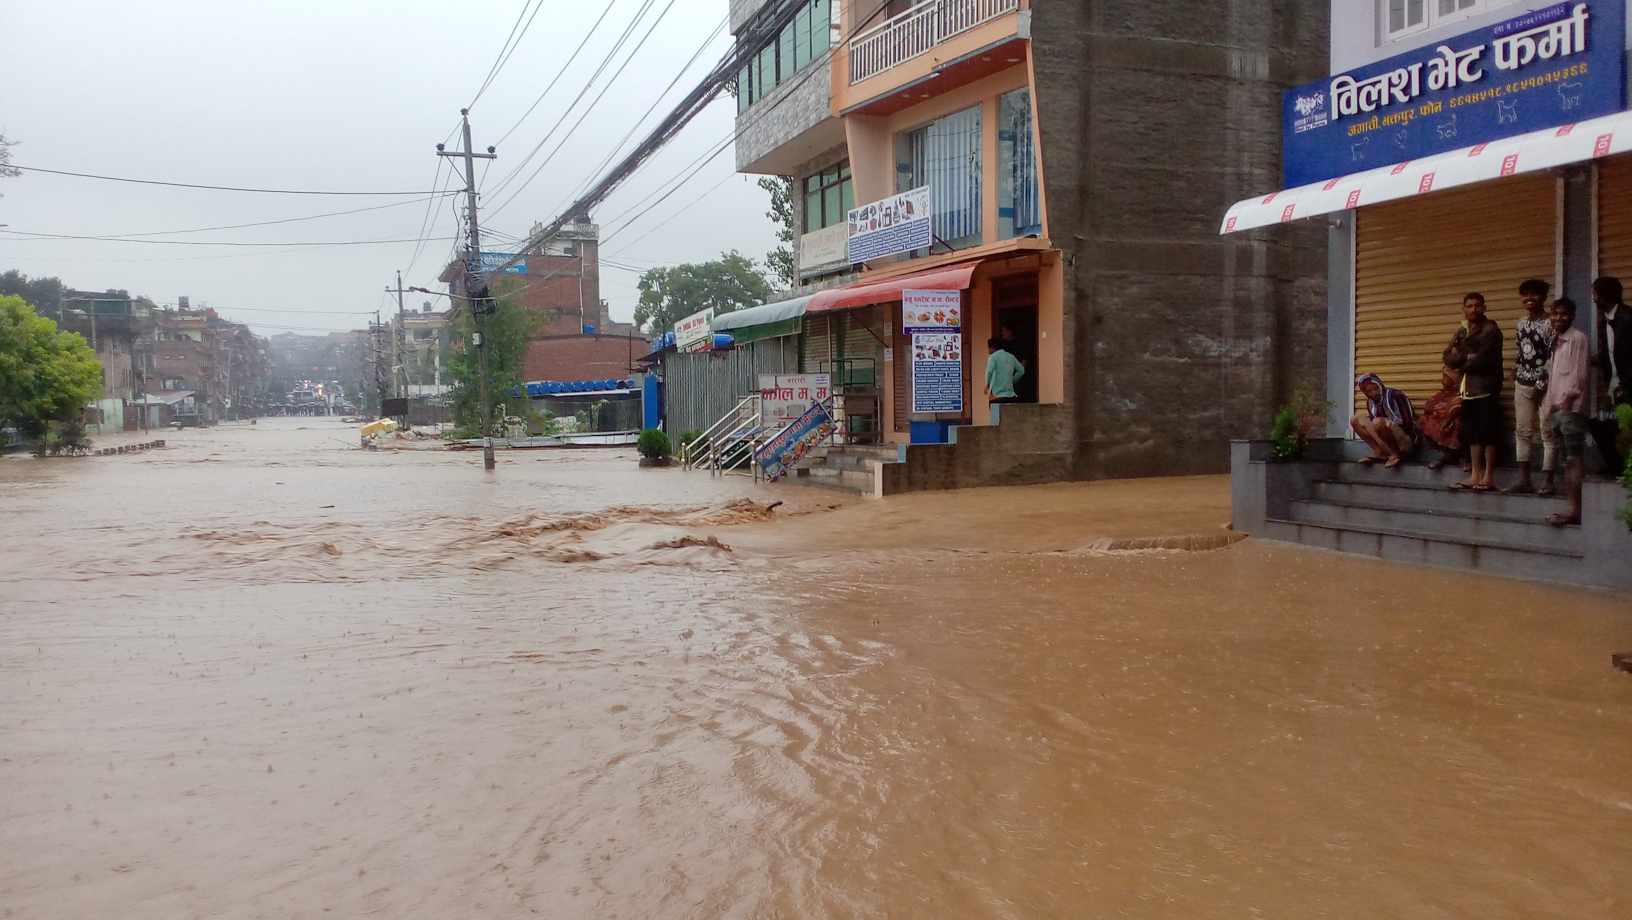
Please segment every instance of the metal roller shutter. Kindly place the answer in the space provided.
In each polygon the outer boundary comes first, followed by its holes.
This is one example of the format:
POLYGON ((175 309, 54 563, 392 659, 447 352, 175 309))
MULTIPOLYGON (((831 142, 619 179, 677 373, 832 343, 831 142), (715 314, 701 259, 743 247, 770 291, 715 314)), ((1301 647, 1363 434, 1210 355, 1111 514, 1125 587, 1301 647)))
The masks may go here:
POLYGON ((801 339, 801 373, 821 373, 830 371, 829 364, 833 356, 830 314, 805 315, 803 333, 801 339))
POLYGON ((1623 155, 1600 163, 1597 197, 1599 210, 1598 217, 1599 274, 1615 276, 1626 282, 1632 282, 1632 155, 1623 155))
POLYGON ((1541 175, 1509 178, 1484 185, 1361 209, 1358 213, 1355 270, 1355 368, 1358 373, 1373 372, 1410 395, 1418 408, 1440 387, 1441 354, 1460 321, 1462 296, 1474 290, 1486 295, 1489 316, 1500 324, 1507 342, 1503 352, 1509 378, 1502 395, 1510 420, 1512 415, 1511 369, 1516 354, 1511 340, 1522 312, 1516 288, 1530 276, 1556 282, 1557 218, 1556 179, 1541 175))
POLYGON ((910 432, 911 381, 910 372, 911 344, 903 331, 902 306, 897 303, 886 307, 886 313, 891 319, 891 338, 893 342, 893 397, 891 403, 894 431, 898 433, 910 432))

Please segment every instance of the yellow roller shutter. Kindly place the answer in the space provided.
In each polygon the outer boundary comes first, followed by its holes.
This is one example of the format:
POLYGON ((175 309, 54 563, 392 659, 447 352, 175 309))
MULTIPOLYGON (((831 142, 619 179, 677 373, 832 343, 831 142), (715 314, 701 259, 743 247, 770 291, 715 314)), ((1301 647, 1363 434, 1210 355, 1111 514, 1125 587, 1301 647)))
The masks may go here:
POLYGON ((1547 175, 1513 177, 1465 189, 1442 192, 1404 201, 1364 208, 1358 212, 1355 270, 1355 370, 1378 373, 1387 384, 1409 393, 1420 412, 1424 402, 1440 388, 1441 354, 1461 320, 1461 303, 1465 293, 1477 291, 1486 295, 1489 316, 1501 325, 1505 340, 1504 360, 1508 370, 1502 398, 1511 419, 1515 323, 1524 314, 1516 291, 1523 280, 1534 277, 1556 284, 1557 211, 1556 180, 1547 175))
POLYGON ((1619 277, 1624 282, 1632 282, 1632 155, 1624 155, 1601 162, 1597 197, 1599 209, 1598 218, 1599 274, 1619 277))

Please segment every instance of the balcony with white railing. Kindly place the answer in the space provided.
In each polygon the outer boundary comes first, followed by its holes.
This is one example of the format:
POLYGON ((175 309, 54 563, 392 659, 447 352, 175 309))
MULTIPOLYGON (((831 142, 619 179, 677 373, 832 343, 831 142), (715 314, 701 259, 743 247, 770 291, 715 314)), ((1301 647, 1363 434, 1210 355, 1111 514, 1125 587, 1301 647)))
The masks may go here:
POLYGON ((941 42, 1020 9, 1020 0, 925 0, 907 10, 852 38, 848 47, 850 84, 857 84, 928 52, 941 42))

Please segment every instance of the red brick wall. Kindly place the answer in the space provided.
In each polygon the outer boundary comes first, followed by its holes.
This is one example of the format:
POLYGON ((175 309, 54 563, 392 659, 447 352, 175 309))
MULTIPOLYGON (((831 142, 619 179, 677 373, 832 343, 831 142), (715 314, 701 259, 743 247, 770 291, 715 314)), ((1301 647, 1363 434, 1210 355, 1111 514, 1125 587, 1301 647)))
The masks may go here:
POLYGON ((647 343, 637 337, 632 343, 625 337, 574 335, 539 339, 529 343, 525 359, 523 380, 528 381, 568 381, 627 377, 631 371, 630 354, 640 357, 647 348, 647 343))

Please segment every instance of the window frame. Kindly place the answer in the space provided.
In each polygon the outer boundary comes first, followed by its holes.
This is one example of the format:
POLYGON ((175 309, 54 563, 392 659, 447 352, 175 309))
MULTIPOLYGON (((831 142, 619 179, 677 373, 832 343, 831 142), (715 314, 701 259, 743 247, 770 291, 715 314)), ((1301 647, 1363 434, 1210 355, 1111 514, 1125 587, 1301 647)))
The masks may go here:
MULTIPOLYGON (((1383 43, 1388 44, 1408 40, 1412 37, 1515 4, 1518 0, 1472 0, 1472 5, 1447 13, 1440 13, 1439 8, 1440 0, 1423 0, 1422 21, 1416 24, 1408 23, 1399 30, 1390 30, 1390 6, 1393 0, 1378 0, 1377 12, 1383 43)), ((1408 17, 1410 0, 1401 0, 1406 6, 1406 13, 1408 17)), ((1459 3, 1463 0, 1453 0, 1459 3)))
POLYGON ((801 224, 802 232, 806 234, 816 232, 846 221, 848 210, 846 202, 850 202, 849 207, 854 207, 853 176, 848 159, 836 163, 805 176, 799 185, 803 209, 801 224), (830 215, 826 213, 831 196, 836 196, 836 213, 830 215), (813 197, 817 205, 815 209, 816 216, 813 222, 811 204, 813 197))

